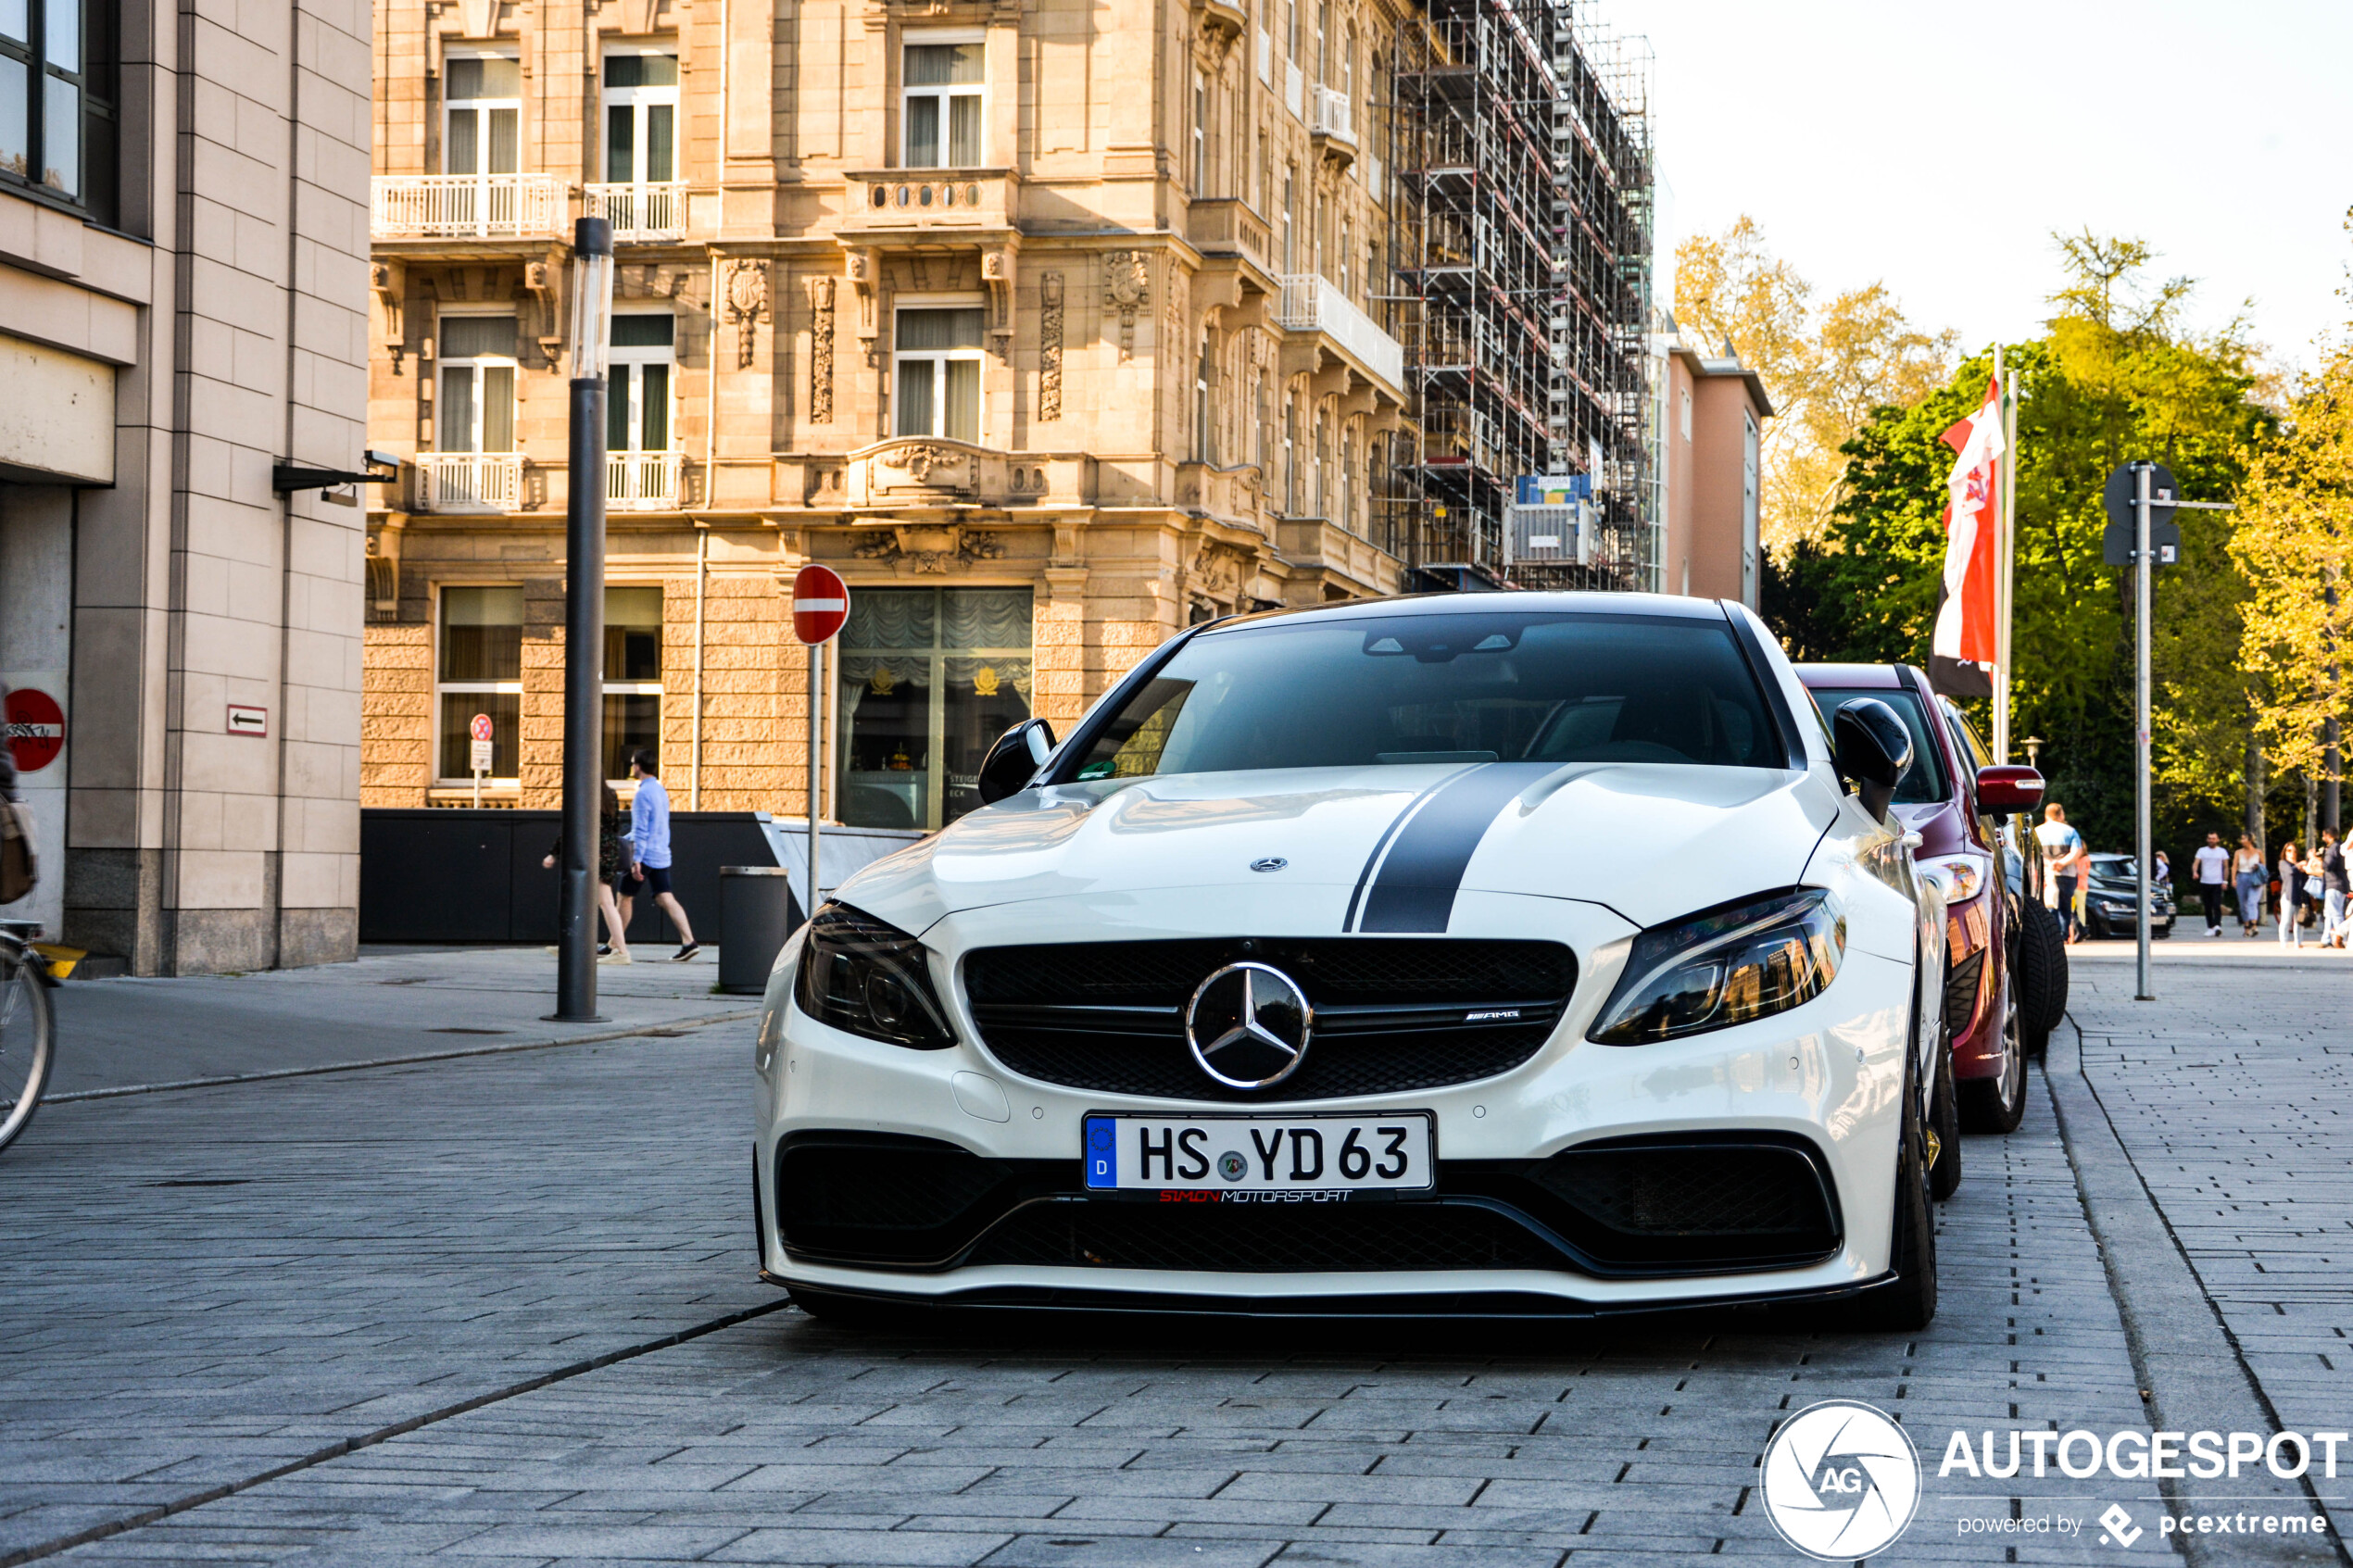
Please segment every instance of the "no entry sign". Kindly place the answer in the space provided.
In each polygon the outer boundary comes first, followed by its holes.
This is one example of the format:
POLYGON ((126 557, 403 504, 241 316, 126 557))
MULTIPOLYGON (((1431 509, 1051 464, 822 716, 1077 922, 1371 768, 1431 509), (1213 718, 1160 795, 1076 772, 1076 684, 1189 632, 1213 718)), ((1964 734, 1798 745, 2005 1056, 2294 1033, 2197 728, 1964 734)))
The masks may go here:
POLYGON ((19 773, 41 771, 54 761, 62 748, 65 733, 64 714, 56 700, 47 693, 35 688, 10 689, 6 702, 6 732, 15 765, 19 773))
POLYGON ((849 596, 845 582, 830 568, 814 563, 800 568, 794 580, 792 594, 793 622, 797 637, 806 645, 819 645, 829 641, 842 629, 849 612, 849 596))
POLYGON ((476 742, 491 742, 494 737, 494 724, 489 715, 478 713, 471 721, 471 738, 476 742))

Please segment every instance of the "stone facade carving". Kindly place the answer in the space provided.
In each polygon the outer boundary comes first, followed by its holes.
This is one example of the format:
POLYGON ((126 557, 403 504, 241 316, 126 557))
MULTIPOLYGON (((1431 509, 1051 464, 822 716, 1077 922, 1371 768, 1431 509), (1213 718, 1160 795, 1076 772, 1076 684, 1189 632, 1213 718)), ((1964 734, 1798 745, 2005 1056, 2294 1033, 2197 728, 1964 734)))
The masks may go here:
POLYGON ((1063 362, 1064 322, 1064 281, 1062 272, 1048 272, 1041 277, 1040 348, 1040 376, 1038 417, 1042 423, 1060 420, 1063 409, 1063 362))
POLYGON ((837 279, 822 275, 807 280, 812 312, 811 364, 810 419, 814 423, 831 423, 835 416, 834 360, 837 279))
POLYGON ((1139 311, 1149 304, 1150 287, 1149 257, 1143 251, 1116 251, 1104 255, 1104 305, 1107 311, 1116 311, 1120 322, 1119 358, 1124 362, 1132 359, 1135 324, 1139 311))
POLYGON ((995 533, 947 524, 943 526, 897 526, 877 532, 853 547, 853 555, 859 559, 899 567, 918 574, 943 575, 953 566, 970 567, 981 561, 1004 558, 1007 548, 995 533))
POLYGON ((769 293, 766 267, 760 260, 738 257, 729 261, 724 290, 726 319, 737 331, 737 369, 749 370, 754 361, 759 324, 768 317, 769 293))

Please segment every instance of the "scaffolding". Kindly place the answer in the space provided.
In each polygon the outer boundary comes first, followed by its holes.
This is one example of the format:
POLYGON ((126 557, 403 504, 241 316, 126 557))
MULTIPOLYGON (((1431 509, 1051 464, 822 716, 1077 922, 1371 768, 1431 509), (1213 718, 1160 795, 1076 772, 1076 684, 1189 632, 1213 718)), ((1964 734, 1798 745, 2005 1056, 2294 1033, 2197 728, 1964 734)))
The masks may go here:
POLYGON ((1575 0, 1435 0, 1400 35, 1386 105, 1397 181, 1389 239, 1396 291, 1389 302, 1391 329, 1404 345, 1410 420, 1374 476, 1384 537, 1421 586, 1656 587, 1658 580, 1649 437, 1653 182, 1646 47, 1578 21, 1575 0), (1589 475, 1588 533, 1575 550, 1523 560, 1510 546, 1509 515, 1521 477, 1589 475))

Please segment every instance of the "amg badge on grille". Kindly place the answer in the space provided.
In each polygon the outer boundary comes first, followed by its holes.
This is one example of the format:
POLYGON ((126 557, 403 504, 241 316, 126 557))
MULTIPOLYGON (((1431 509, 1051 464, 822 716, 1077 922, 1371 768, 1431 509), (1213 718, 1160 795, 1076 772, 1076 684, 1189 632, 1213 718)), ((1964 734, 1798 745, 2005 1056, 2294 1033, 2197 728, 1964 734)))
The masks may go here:
POLYGON ((1212 1079, 1229 1087, 1247 1090, 1272 1087, 1291 1075, 1302 1061, 1312 1028, 1312 1010, 1302 991, 1287 974, 1266 964, 1247 961, 1227 965, 1210 975, 1195 991, 1185 1011, 1186 1038, 1195 1060, 1212 1079))

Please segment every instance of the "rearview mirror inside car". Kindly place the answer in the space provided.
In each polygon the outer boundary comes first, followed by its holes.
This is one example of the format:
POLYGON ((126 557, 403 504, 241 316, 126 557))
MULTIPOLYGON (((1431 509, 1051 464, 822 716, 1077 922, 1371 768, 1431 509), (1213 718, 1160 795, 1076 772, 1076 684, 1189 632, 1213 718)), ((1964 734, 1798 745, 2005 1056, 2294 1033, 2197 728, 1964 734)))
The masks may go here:
POLYGON ((1878 822, 1886 822, 1894 788, 1910 765, 1913 754, 1910 732, 1890 705, 1873 698, 1856 698, 1841 706, 1834 718, 1835 766, 1840 773, 1853 782, 1862 804, 1878 822))
POLYGON ((975 787, 984 803, 992 804, 1008 797, 1024 788, 1051 756, 1054 744, 1053 734, 1047 721, 1034 718, 1021 721, 1007 730, 992 744, 978 771, 975 787))
POLYGON ((2040 803, 2045 786, 2038 770, 2023 766, 1990 766, 1979 769, 1976 779, 1980 810, 1989 814, 2003 814, 2032 809, 2040 803))

